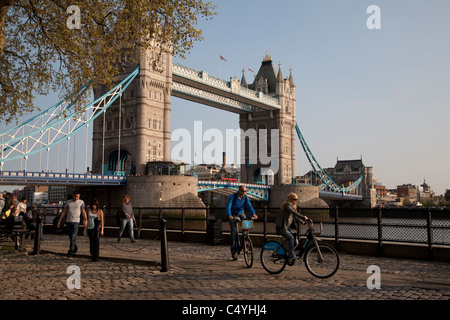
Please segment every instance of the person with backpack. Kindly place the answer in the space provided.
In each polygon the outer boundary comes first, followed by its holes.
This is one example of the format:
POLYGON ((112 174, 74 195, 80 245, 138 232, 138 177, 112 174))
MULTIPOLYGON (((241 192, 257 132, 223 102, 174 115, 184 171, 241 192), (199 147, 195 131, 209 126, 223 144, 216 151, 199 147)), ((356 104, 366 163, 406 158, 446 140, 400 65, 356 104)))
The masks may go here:
POLYGON ((236 216, 242 221, 246 219, 245 210, 243 209, 247 208, 250 212, 255 220, 258 218, 254 210, 246 193, 246 188, 244 185, 240 185, 238 191, 230 196, 226 207, 226 211, 229 221, 230 225, 231 237, 231 254, 233 260, 237 260, 238 254, 237 255, 238 237, 236 216))
POLYGON ((11 193, 7 192, 5 195, 4 199, 2 194, 2 198, 1 198, 3 201, 0 200, 0 207, 3 203, 3 206, 1 212, 1 216, 2 220, 6 220, 8 217, 11 211, 10 212, 11 206, 11 193))
MULTIPOLYGON (((40 226, 37 226, 37 218, 40 217, 40 213, 36 205, 34 205, 29 209, 27 210, 24 216, 24 220, 28 229, 29 232, 34 231, 34 233, 31 233, 31 239, 34 239, 34 236, 36 232, 40 232, 41 234, 41 239, 43 239, 42 225, 42 221, 40 226)), ((27 239, 30 237, 30 233, 26 233, 25 239, 27 239)))

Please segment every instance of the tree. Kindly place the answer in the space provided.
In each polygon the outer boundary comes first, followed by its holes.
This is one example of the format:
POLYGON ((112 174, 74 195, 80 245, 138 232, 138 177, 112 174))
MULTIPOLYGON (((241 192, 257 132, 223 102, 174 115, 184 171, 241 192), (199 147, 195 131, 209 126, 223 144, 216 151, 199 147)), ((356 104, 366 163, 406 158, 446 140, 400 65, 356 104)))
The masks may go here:
POLYGON ((174 55, 183 57, 195 42, 203 39, 201 30, 196 28, 199 17, 210 20, 215 14, 212 3, 198 0, 104 0, 100 1, 84 0, 30 0, 26 1, 14 0, 0 0, 0 120, 8 123, 36 109, 32 101, 36 95, 45 95, 51 91, 58 91, 66 97, 91 81, 92 87, 101 84, 111 86, 122 56, 134 57, 139 49, 150 49, 158 45, 159 51, 172 50, 174 55))

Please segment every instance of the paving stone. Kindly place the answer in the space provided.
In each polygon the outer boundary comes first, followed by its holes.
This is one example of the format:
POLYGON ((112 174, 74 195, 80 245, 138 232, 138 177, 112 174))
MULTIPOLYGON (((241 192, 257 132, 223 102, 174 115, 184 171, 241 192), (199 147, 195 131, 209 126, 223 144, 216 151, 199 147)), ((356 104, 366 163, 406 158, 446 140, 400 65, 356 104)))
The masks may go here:
POLYGON ((342 254, 340 269, 331 279, 318 279, 310 275, 303 264, 287 267, 280 275, 270 275, 262 267, 259 260, 259 248, 255 248, 255 260, 252 268, 246 268, 242 258, 236 261, 230 260, 230 251, 228 246, 214 246, 196 243, 169 242, 169 254, 170 268, 169 272, 161 272, 160 242, 152 240, 142 240, 133 244, 125 240, 119 244, 112 239, 101 238, 100 257, 99 262, 92 262, 89 256, 89 246, 87 237, 79 236, 77 240, 79 252, 72 260, 66 257, 69 241, 67 235, 47 235, 42 244, 43 253, 39 255, 15 255, 1 260, 3 266, 0 275, 3 279, 2 299, 13 300, 179 300, 222 300, 226 299, 247 300, 433 300, 450 300, 450 264, 439 262, 410 260, 342 254), (368 290, 366 282, 369 276, 366 268, 371 265, 378 265, 381 270, 381 289, 368 290), (81 289, 67 289, 67 280, 72 274, 67 272, 69 266, 74 265, 80 268, 81 289))

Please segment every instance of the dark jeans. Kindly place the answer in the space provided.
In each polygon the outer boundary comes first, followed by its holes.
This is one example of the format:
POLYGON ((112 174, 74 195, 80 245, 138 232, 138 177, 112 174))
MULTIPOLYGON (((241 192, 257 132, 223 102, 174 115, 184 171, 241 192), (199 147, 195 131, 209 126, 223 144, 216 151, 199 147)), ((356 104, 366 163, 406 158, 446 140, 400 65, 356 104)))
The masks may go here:
POLYGON ((90 253, 93 259, 94 257, 94 259, 98 258, 98 252, 96 249, 96 244, 97 240, 95 237, 94 233, 95 229, 93 228, 91 229, 87 229, 90 245, 90 253))
POLYGON ((70 242, 70 247, 68 253, 69 254, 71 255, 76 253, 78 248, 77 249, 76 242, 76 238, 78 233, 79 223, 77 222, 66 222, 66 230, 68 234, 70 242))
POLYGON ((295 234, 291 228, 288 228, 288 230, 283 230, 283 229, 276 226, 276 229, 277 233, 281 234, 287 241, 288 243, 287 252, 288 250, 288 255, 290 258, 294 257, 294 250, 298 244, 295 234))
MULTIPOLYGON (((236 226, 237 221, 235 219, 228 221, 230 222, 231 242, 231 253, 237 253, 238 249, 238 237, 239 235, 237 229, 237 224, 236 226)), ((246 216, 243 212, 242 214, 234 215, 232 216, 234 217, 238 216, 241 218, 241 222, 242 221, 246 219, 246 216)))

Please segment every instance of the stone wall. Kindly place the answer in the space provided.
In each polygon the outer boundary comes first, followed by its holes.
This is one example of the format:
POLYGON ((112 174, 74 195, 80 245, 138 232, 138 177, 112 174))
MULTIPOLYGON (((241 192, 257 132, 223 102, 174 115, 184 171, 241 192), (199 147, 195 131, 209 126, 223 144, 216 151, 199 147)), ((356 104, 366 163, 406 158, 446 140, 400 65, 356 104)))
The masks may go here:
MULTIPOLYGON (((194 177, 180 176, 129 176, 127 179, 127 185, 114 187, 86 187, 80 188, 81 196, 87 206, 93 197, 98 198, 102 206, 106 206, 107 211, 110 215, 114 214, 121 204, 122 199, 125 194, 129 194, 133 208, 146 207, 162 208, 175 207, 179 208, 183 207, 207 208, 198 196, 197 189, 197 179, 194 177)), ((190 210, 186 211, 187 215, 192 216, 194 215, 204 217, 206 214, 206 210, 201 209, 199 210, 190 210)), ((164 212, 165 216, 172 211, 166 209, 164 212)), ((175 212, 180 213, 179 209, 175 212)))
POLYGON ((285 200, 290 192, 294 192, 298 195, 300 200, 300 204, 309 202, 314 199, 319 198, 319 192, 317 186, 293 185, 282 185, 280 186, 272 186, 270 193, 270 207, 279 207, 285 200))
POLYGON ((134 201, 132 202, 144 207, 157 207, 161 206, 166 207, 206 207, 198 196, 197 184, 197 180, 195 177, 183 176, 138 176, 136 177, 128 177, 127 181, 126 191, 134 201))

